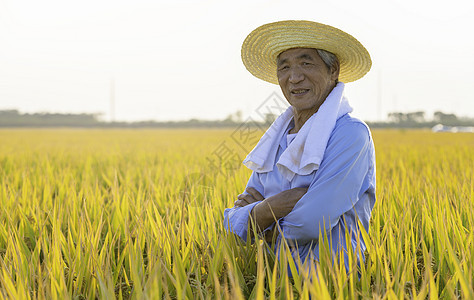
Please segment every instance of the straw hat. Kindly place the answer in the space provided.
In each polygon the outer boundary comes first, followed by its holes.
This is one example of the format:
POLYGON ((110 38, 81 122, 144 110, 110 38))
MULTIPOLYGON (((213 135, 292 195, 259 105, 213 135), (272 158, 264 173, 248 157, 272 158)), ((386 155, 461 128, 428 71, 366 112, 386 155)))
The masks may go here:
POLYGON ((371 59, 369 54, 362 44, 351 35, 331 26, 311 21, 300 21, 291 20, 275 22, 263 25, 252 31, 243 42, 241 53, 243 62, 248 71, 255 76, 263 80, 274 84, 278 84, 278 80, 276 74, 277 67, 276 66, 277 56, 284 51, 293 48, 308 48, 323 49, 336 55, 340 64, 339 80, 345 83, 354 81, 363 77, 371 69, 371 59))

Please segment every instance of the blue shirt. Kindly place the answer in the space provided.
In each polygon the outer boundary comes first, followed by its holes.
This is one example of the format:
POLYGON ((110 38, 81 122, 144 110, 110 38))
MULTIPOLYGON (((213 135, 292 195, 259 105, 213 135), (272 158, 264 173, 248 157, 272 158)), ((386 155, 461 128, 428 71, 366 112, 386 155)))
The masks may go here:
MULTIPOLYGON (((376 200, 375 195, 376 178, 375 169, 375 154, 373 142, 369 129, 366 124, 358 119, 346 114, 337 120, 328 142, 324 155, 318 170, 304 176, 296 174, 290 182, 280 174, 276 165, 272 171, 264 173, 253 172, 246 187, 253 187, 265 198, 269 197, 288 189, 299 187, 308 187, 306 194, 300 199, 288 215, 278 220, 284 238, 297 247, 290 247, 295 260, 298 255, 302 262, 310 253, 314 259, 319 259, 318 241, 323 237, 319 234, 326 232, 334 251, 339 251, 342 246, 345 250, 349 245, 356 249, 358 236, 359 237, 362 254, 366 247, 359 230, 358 219, 368 233, 371 212, 376 200), (346 228, 351 234, 351 241, 346 242, 345 232, 346 228)), ((259 201, 242 207, 233 207, 224 211, 224 225, 227 231, 231 231, 246 240, 248 227, 249 213, 259 201)), ((292 138, 287 135, 292 126, 293 120, 281 139, 275 163, 287 147, 287 142, 291 142, 292 138)), ((279 245, 280 234, 275 244, 279 245)))

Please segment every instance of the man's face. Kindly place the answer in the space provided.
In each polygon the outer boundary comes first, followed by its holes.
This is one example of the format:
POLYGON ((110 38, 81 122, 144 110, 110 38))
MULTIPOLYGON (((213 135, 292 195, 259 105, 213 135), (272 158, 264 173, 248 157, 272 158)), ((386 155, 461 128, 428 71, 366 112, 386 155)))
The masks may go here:
POLYGON ((339 73, 339 69, 333 70, 329 70, 319 55, 316 49, 308 48, 295 48, 284 51, 280 54, 277 61, 277 75, 280 86, 284 95, 288 101, 297 111, 301 111, 314 109, 318 109, 334 86, 339 73))

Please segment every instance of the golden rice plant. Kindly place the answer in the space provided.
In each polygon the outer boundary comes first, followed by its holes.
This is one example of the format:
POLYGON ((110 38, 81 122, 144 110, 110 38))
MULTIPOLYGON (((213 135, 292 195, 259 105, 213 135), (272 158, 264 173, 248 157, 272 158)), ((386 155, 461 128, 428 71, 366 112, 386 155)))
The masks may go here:
POLYGON ((349 273, 339 259, 333 261, 325 239, 319 242, 321 258, 311 271, 296 273, 299 262, 292 259, 288 247, 281 246, 278 260, 265 242, 245 243, 224 231, 223 210, 231 205, 245 186, 251 172, 239 164, 247 150, 230 130, 126 130, 16 129, 0 131, 0 299, 213 299, 217 298, 258 299, 339 298, 421 299, 454 298, 474 299, 474 181, 474 135, 391 130, 373 131, 377 158, 377 202, 372 214, 370 231, 363 233, 368 246, 365 263, 357 264, 357 251, 349 254, 349 273))

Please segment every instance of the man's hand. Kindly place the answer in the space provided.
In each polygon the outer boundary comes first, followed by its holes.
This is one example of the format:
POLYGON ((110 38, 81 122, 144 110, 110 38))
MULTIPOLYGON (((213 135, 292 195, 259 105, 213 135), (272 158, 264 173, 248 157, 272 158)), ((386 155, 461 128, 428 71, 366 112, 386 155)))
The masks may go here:
POLYGON ((257 233, 262 231, 269 226, 274 222, 290 213, 295 205, 307 191, 307 188, 294 188, 282 192, 272 196, 265 199, 254 207, 251 212, 251 216, 253 220, 253 222, 257 227, 257 233))
POLYGON ((238 200, 234 202, 234 206, 237 207, 242 207, 255 202, 264 200, 264 197, 254 188, 250 187, 246 189, 246 194, 239 194, 237 198, 238 200))

